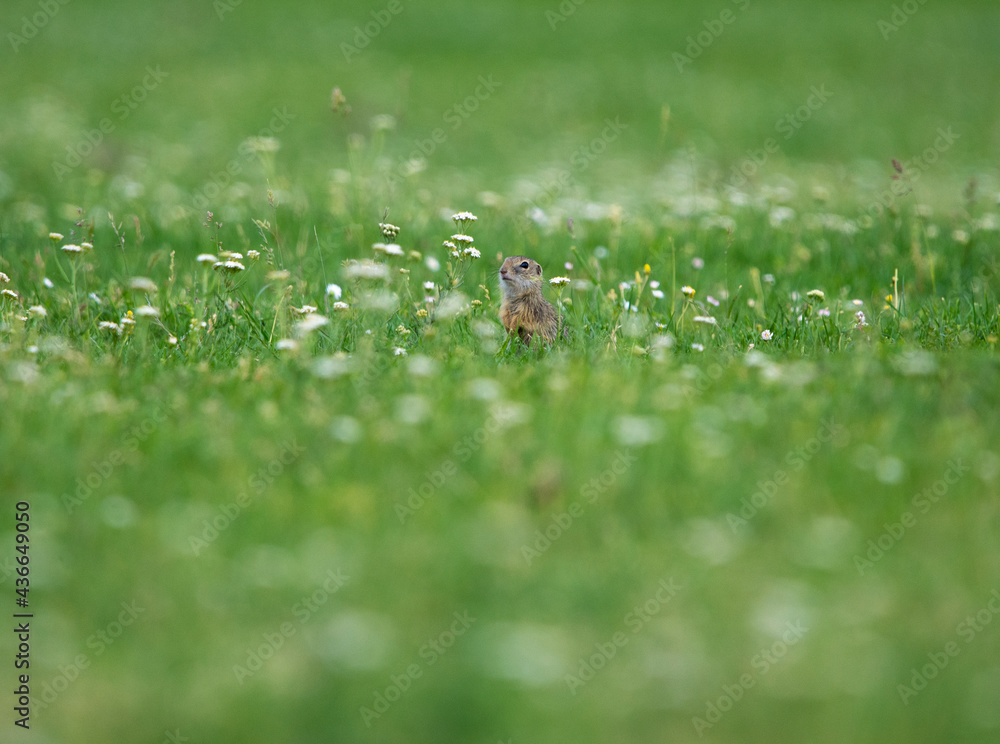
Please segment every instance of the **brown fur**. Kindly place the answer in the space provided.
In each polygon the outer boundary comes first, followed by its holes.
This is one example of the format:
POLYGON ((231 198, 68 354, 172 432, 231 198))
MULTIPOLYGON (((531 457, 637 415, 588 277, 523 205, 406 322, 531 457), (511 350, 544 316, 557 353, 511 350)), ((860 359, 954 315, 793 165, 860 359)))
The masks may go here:
POLYGON ((543 283, 541 266, 532 259, 522 256, 512 256, 505 259, 499 273, 503 298, 499 314, 501 322, 508 332, 516 332, 525 345, 530 345, 532 337, 538 333, 548 344, 555 340, 559 329, 559 321, 555 308, 544 298, 542 290, 543 283))

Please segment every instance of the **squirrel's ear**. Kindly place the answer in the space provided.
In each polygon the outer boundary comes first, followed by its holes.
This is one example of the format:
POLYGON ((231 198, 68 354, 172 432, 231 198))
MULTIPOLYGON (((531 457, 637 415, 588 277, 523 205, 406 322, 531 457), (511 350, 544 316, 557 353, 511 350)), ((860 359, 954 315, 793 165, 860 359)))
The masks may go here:
POLYGON ((536 274, 541 275, 542 271, 542 269, 540 265, 538 264, 536 264, 536 274))

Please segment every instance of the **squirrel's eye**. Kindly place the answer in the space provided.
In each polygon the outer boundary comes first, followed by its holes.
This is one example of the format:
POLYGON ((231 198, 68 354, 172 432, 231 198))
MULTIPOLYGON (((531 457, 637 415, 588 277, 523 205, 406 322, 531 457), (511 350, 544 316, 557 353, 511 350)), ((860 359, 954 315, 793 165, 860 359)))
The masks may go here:
POLYGON ((520 263, 520 267, 523 269, 525 269, 529 268, 529 265, 527 261, 520 263))

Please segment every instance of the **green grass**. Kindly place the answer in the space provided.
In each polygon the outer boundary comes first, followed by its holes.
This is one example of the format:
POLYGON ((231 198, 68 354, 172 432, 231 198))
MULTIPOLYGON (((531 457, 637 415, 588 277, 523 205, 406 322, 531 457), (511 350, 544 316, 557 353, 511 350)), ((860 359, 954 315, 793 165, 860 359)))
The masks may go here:
MULTIPOLYGON (((30 42, 6 52, 0 116, 0 271, 10 280, 0 304, 0 547, 0 587, 14 608, 15 503, 30 502, 32 730, 23 741, 428 741, 993 742, 997 735, 1000 440, 991 412, 1000 408, 996 96, 997 48, 986 33, 999 14, 992 3, 926 4, 886 41, 878 31, 892 4, 751 2, 682 74, 670 56, 732 4, 583 3, 552 30, 544 3, 408 4, 348 63, 340 46, 387 4, 337 10, 303 0, 293 6, 238 4, 220 19, 210 3, 173 3, 166 11, 113 2, 63 5, 30 42), (569 336, 550 349, 509 344, 497 319, 501 256, 527 254, 571 285, 545 288, 564 316, 569 336), (775 125, 825 84, 833 93, 788 140, 775 125), (455 260, 441 244, 457 231, 472 234, 481 257, 455 260), (400 226, 401 257, 373 250, 383 220, 400 226), (731 176, 772 139, 779 143, 743 184, 731 176), (228 274, 196 257, 238 251, 243 269, 228 274), (915 162, 949 126, 960 136, 923 165, 915 162), (119 103, 147 79, 145 97, 124 117, 119 103), (104 118, 110 123, 91 152, 79 147, 104 118), (448 217, 468 208, 479 219, 458 227, 448 217), (334 85, 351 109, 329 110, 334 85)), ((22 2, 4 13, 14 30, 40 6, 22 2)))

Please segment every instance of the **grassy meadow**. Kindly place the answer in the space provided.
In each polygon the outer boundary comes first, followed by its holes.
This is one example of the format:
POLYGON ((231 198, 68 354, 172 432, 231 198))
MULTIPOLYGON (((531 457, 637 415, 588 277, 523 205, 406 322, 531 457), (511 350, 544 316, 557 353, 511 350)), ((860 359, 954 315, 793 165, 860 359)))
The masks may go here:
POLYGON ((266 4, 237 0, 145 4, 17 0, 4 6, 0 116, 0 601, 10 614, 31 612, 30 669, 16 670, 17 635, 3 641, 7 711, 0 740, 24 742, 801 742, 994 742, 1000 734, 1000 362, 1000 173, 1000 51, 996 3, 721 0, 718 4, 523 0, 266 4), (522 346, 500 326, 497 272, 504 255, 536 258, 568 334, 551 348, 522 346), (30 729, 16 726, 19 674, 30 674, 30 729), (30 568, 27 608, 16 606, 22 556, 30 568))

